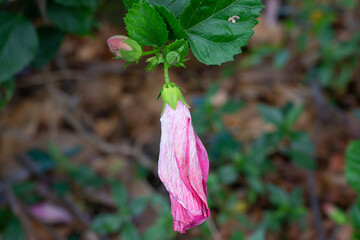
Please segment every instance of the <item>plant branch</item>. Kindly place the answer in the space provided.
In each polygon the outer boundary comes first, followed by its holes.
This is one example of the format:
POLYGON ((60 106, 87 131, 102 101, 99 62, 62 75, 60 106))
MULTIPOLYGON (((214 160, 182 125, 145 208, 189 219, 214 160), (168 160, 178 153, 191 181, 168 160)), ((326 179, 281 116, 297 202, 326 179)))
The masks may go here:
POLYGON ((207 219, 206 223, 211 233, 213 240, 223 240, 220 234, 212 217, 211 216, 207 219))
MULTIPOLYGON (((141 147, 137 146, 131 146, 123 144, 112 144, 107 142, 92 131, 86 129, 83 125, 72 113, 68 108, 69 104, 69 100, 68 96, 60 91, 55 87, 50 89, 50 94, 54 96, 64 104, 60 104, 59 109, 63 118, 86 140, 102 151, 107 153, 114 154, 118 154, 134 158, 139 164, 157 176, 157 167, 155 163, 142 151, 141 147)), ((61 77, 63 78, 67 78, 71 77, 65 58, 59 54, 56 61, 59 68, 61 77)))
POLYGON ((169 84, 170 82, 169 73, 168 69, 170 68, 165 64, 164 65, 164 79, 166 84, 169 84))
MULTIPOLYGON (((315 190, 316 182, 315 173, 312 171, 307 171, 307 182, 309 194, 309 198, 310 204, 314 219, 314 222, 317 233, 319 240, 326 240, 326 235, 322 223, 320 209, 318 200, 316 194, 316 188, 315 190)), ((317 81, 314 78, 311 83, 311 87, 313 92, 315 101, 315 105, 317 109, 322 109, 326 102, 321 90, 318 85, 317 81)), ((314 137, 313 135, 314 141, 315 149, 318 150, 319 140, 319 126, 320 128, 319 121, 319 115, 316 119, 314 133, 314 137)))
POLYGON ((153 50, 151 51, 144 52, 143 51, 142 56, 146 56, 159 53, 159 50, 153 50))
POLYGON ((47 10, 47 0, 38 0, 36 1, 42 17, 46 24, 47 23, 49 22, 47 15, 46 8, 47 10))
POLYGON ((312 212, 313 212, 314 221, 317 232, 319 239, 320 240, 326 240, 326 237, 325 232, 323 228, 321 220, 321 216, 318 199, 317 199, 315 187, 316 183, 315 176, 314 172, 308 170, 307 175, 307 182, 308 186, 310 203, 312 212))

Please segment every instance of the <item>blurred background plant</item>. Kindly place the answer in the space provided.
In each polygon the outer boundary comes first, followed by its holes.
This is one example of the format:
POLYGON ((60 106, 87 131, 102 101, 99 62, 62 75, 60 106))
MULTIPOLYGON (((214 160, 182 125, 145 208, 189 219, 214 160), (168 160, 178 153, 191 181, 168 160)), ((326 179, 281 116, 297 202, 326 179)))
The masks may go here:
POLYGON ((127 239, 229 239, 233 240, 290 239, 360 239, 360 206, 359 202, 360 146, 358 141, 350 141, 360 138, 360 6, 356 0, 270 0, 262 2, 266 7, 249 45, 235 61, 218 67, 207 67, 196 62, 191 54, 186 69, 178 69, 170 71, 171 79, 186 90, 185 96, 191 106, 194 127, 206 146, 210 157, 210 171, 208 183, 208 199, 212 215, 205 223, 183 235, 173 232, 171 213, 166 191, 157 177, 156 163, 159 149, 161 103, 155 101, 163 81, 162 71, 145 72, 146 63, 133 64, 124 69, 125 62, 113 61, 106 45, 106 39, 113 35, 125 33, 123 21, 125 10, 119 0, 0 0, 0 165, 0 240, 27 239, 127 239))

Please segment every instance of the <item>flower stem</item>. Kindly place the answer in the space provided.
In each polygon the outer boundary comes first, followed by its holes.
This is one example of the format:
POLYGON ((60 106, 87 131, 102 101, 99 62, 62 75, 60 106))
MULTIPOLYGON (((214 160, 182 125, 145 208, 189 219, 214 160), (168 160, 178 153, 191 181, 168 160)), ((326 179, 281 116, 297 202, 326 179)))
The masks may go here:
POLYGON ((159 50, 154 50, 150 51, 144 52, 143 51, 142 56, 145 56, 155 54, 159 52, 159 50))
POLYGON ((164 65, 164 79, 166 84, 169 84, 170 82, 169 73, 168 69, 170 68, 168 66, 164 65))

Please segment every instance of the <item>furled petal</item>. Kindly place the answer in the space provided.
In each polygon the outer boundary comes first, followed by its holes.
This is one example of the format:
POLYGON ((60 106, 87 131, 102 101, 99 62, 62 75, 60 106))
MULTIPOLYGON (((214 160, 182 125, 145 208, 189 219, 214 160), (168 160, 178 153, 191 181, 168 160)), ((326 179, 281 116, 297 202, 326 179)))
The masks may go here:
POLYGON ((128 51, 131 51, 132 49, 128 44, 123 41, 129 38, 125 36, 121 36, 117 35, 119 36, 113 36, 107 40, 107 41, 110 51, 116 55, 119 55, 120 58, 121 56, 119 52, 120 49, 128 51))
POLYGON ((209 163, 207 153, 203 145, 193 129, 190 113, 188 107, 178 100, 176 111, 166 105, 161 121, 162 133, 160 147, 159 166, 158 170, 160 178, 170 195, 173 223, 174 230, 183 233, 188 229, 200 224, 206 220, 210 214, 208 207, 206 196, 206 183, 208 176, 209 163))

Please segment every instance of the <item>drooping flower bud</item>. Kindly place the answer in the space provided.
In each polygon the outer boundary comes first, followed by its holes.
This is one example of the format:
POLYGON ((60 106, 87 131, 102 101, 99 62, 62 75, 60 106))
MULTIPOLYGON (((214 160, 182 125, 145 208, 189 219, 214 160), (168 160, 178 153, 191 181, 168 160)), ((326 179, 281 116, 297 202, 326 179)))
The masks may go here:
POLYGON ((207 199, 207 183, 209 167, 209 159, 205 148, 193 128, 189 107, 185 105, 182 101, 178 101, 176 110, 166 104, 164 112, 161 118, 161 138, 159 159, 158 166, 158 174, 165 187, 169 193, 171 204, 171 210, 173 218, 173 229, 181 233, 204 222, 210 215, 207 199))
POLYGON ((188 107, 190 107, 187 103, 182 94, 180 89, 182 89, 174 83, 166 83, 168 84, 164 84, 158 97, 158 99, 161 95, 163 102, 163 112, 167 103, 172 109, 176 110, 177 104, 179 99, 182 103, 183 103, 188 107))
POLYGON ((134 40, 127 37, 125 36, 117 35, 110 38, 109 38, 107 42, 110 50, 116 57, 124 60, 130 62, 136 61, 140 59, 142 55, 142 49, 140 45, 135 41, 134 40))

